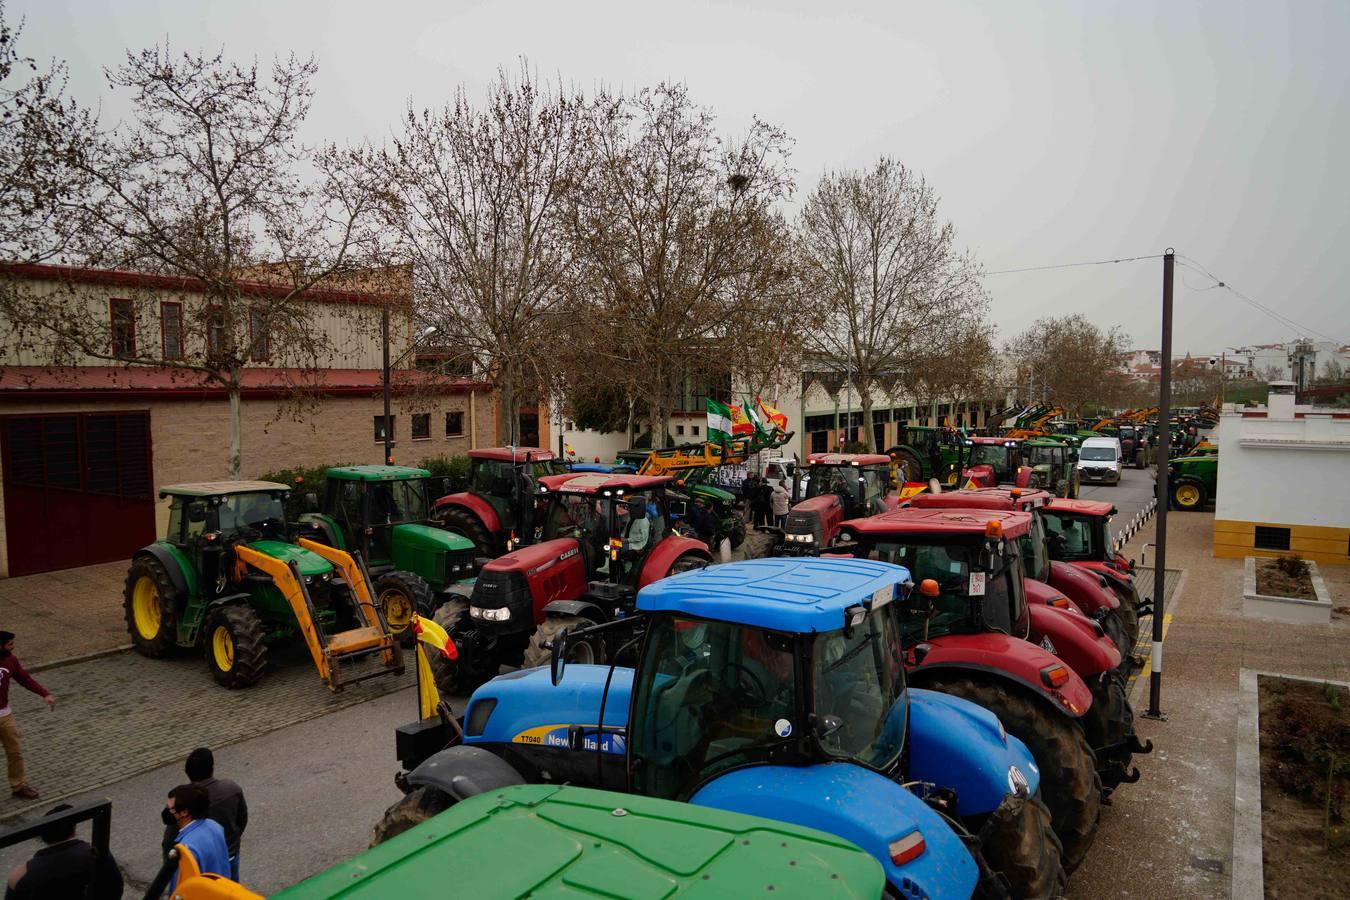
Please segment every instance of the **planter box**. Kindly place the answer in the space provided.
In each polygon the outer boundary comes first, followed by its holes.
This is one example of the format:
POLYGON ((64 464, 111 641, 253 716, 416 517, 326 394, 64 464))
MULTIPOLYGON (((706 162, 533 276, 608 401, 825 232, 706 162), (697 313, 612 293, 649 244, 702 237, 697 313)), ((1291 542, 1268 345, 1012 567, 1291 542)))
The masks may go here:
POLYGON ((1246 557, 1245 564, 1242 612, 1244 616, 1293 624, 1329 625, 1332 608, 1331 599, 1315 562, 1306 561, 1316 597, 1312 600, 1259 594, 1256 590, 1256 557, 1246 557))

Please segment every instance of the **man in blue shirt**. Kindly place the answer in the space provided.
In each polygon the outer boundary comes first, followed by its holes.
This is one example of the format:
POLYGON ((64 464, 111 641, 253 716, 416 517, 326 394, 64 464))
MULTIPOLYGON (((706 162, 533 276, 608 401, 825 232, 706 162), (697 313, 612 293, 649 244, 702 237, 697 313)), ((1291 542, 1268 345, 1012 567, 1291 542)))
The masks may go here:
MULTIPOLYGON (((169 793, 167 803, 168 814, 179 828, 174 842, 187 848, 196 861, 198 869, 203 873, 213 873, 229 879, 232 872, 224 831, 220 824, 208 818, 209 796, 206 789, 195 784, 177 786, 169 793)), ((176 886, 177 873, 169 883, 170 894, 176 886)))

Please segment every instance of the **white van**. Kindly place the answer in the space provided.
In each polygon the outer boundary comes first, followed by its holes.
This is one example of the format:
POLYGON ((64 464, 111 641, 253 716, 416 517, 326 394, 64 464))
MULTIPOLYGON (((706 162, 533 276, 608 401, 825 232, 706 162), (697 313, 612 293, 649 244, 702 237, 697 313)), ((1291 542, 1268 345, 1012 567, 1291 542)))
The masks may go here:
POLYGON ((1102 483, 1116 485, 1120 483, 1123 456, 1120 441, 1114 437, 1101 436, 1084 439, 1080 447, 1077 467, 1080 483, 1102 483))

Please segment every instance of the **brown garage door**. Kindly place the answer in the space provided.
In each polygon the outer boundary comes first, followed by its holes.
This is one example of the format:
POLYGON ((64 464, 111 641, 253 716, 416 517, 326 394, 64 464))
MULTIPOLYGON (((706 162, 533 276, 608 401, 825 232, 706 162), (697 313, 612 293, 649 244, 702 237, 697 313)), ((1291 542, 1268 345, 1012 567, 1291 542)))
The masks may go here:
POLYGON ((97 413, 0 416, 0 455, 2 459, 6 535, 10 576, 15 576, 123 559, 155 538, 149 412, 97 413))

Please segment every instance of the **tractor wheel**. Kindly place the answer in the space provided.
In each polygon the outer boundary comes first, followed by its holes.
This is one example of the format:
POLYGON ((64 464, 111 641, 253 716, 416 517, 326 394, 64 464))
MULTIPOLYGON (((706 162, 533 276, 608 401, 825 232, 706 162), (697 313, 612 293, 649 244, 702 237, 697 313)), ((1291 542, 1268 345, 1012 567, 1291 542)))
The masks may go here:
POLYGON ((149 556, 140 556, 133 561, 126 578, 124 592, 124 614, 134 649, 146 657, 159 658, 169 656, 177 648, 178 594, 165 567, 159 560, 149 556))
POLYGON ((897 451, 894 456, 898 480, 902 483, 907 482, 917 482, 922 480, 922 465, 919 459, 907 451, 897 451))
POLYGON ((1093 698, 1092 706, 1083 719, 1089 741, 1096 748, 1112 747, 1111 751, 1098 756, 1098 765, 1103 768, 1114 768, 1118 762, 1123 769, 1128 770, 1134 753, 1128 748, 1133 744, 1134 724, 1133 712, 1126 695, 1126 685, 1124 679, 1114 672, 1109 672, 1092 682, 1091 687, 1093 698))
POLYGON ((474 544, 474 556, 496 557, 492 539, 478 518, 467 510, 451 507, 444 512, 441 521, 442 527, 446 530, 464 537, 474 544))
POLYGON ((381 819, 374 827, 374 835, 370 845, 374 847, 424 822, 453 805, 452 796, 432 786, 422 786, 413 790, 388 808, 381 819))
POLYGON ((267 657, 262 624, 255 612, 245 605, 233 603, 214 610, 208 615, 204 634, 205 652, 208 667, 218 683, 229 688, 249 687, 262 676, 267 657))
POLYGON ((678 557, 667 572, 665 577, 679 574, 704 568, 710 565, 709 561, 692 553, 687 553, 678 557))
MULTIPOLYGON (((572 632, 598 624, 591 619, 579 616, 550 616, 537 628, 525 651, 522 668, 530 668, 549 665, 551 658, 551 650, 543 647, 544 642, 552 643, 564 629, 572 632)), ((593 664, 600 662, 600 648, 598 643, 592 643, 588 638, 575 642, 569 640, 567 659, 568 663, 593 664)))
POLYGON ((1118 595, 1120 605, 1116 611, 1127 645, 1117 648, 1123 656, 1128 656, 1133 652, 1139 633, 1139 626, 1137 610, 1129 598, 1118 595))
POLYGON ((447 660, 439 653, 427 653, 437 689, 444 697, 469 695, 478 687, 496 675, 501 663, 494 653, 487 659, 475 658, 469 642, 462 640, 463 631, 470 626, 468 614, 468 601, 463 599, 453 599, 446 602, 435 611, 432 619, 444 628, 455 644, 459 654, 458 659, 454 661, 447 660))
POLYGON ((1172 487, 1171 495, 1173 507, 1182 511, 1196 511, 1202 507, 1206 499, 1206 491, 1202 484, 1192 481, 1182 481, 1172 487))
POLYGON ((955 678, 951 680, 936 680, 920 685, 970 700, 994 713, 1008 731, 1026 744, 1042 774, 1041 793, 1051 814, 1054 829, 1062 844, 1064 870, 1071 873, 1084 859, 1096 835, 1101 806, 1101 784, 1092 750, 1081 727, 1065 714, 1049 709, 1047 703, 1009 686, 966 678, 955 678))
POLYGON ((1046 898, 1063 896, 1068 879, 1063 863, 1061 843, 1053 828, 1050 811, 1042 800, 1039 791, 1034 795, 1010 801, 1010 808, 999 811, 1000 821, 982 848, 985 859, 991 868, 1007 877, 1013 898, 1046 898))
POLYGON ((375 578, 373 588, 375 604, 382 614, 390 631, 404 647, 412 646, 414 637, 409 627, 413 613, 425 617, 433 617, 435 610, 435 598, 427 582, 419 576, 405 571, 390 571, 375 578))
POLYGON ((737 513, 733 511, 730 516, 732 523, 725 535, 728 539, 732 550, 739 548, 744 542, 746 535, 746 525, 744 519, 737 513))

